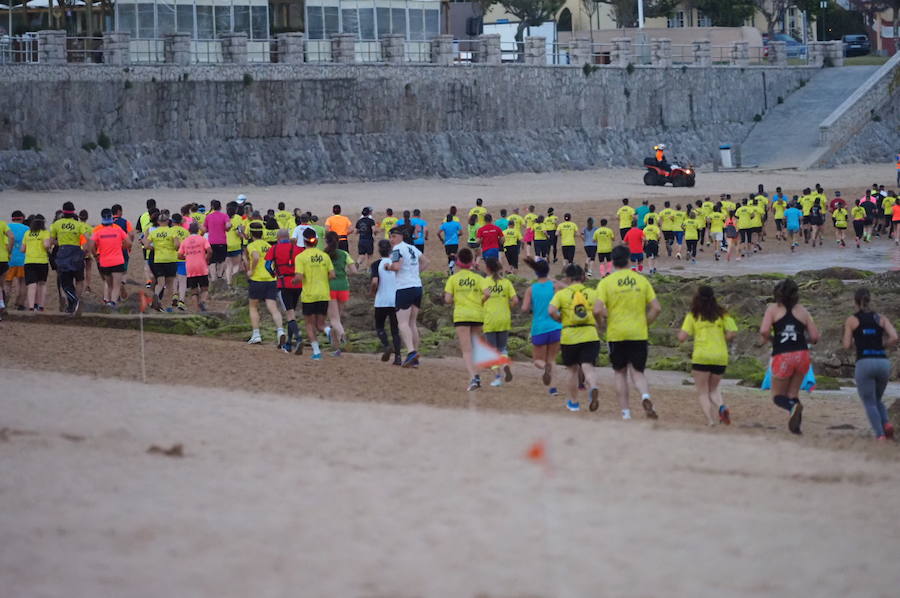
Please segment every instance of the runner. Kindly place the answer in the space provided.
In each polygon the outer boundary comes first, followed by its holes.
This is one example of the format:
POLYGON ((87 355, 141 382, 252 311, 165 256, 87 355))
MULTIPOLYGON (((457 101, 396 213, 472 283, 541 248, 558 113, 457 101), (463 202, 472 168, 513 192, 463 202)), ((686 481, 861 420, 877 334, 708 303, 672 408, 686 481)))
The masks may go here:
POLYGON ((785 211, 788 205, 784 195, 780 193, 780 186, 779 188, 779 192, 773 196, 772 209, 774 216, 774 220, 776 227, 776 240, 787 240, 785 229, 785 211))
POLYGON ((724 234, 725 224, 727 217, 723 210, 721 202, 715 204, 710 212, 708 213, 707 218, 709 229, 709 243, 714 244, 715 248, 714 259, 719 262, 723 244, 726 243, 724 234))
POLYGON ((562 248, 562 252, 565 264, 569 265, 574 263, 576 246, 576 236, 579 232, 577 224, 571 221, 572 217, 570 213, 565 213, 562 221, 557 227, 557 231, 562 248))
POLYGON ((475 201, 476 205, 469 210, 468 216, 470 217, 475 216, 476 220, 477 227, 479 228, 484 225, 484 217, 487 213, 487 209, 483 207, 483 199, 478 197, 475 201))
POLYGON ((900 202, 896 202, 892 207, 892 214, 893 236, 896 245, 900 245, 900 202))
MULTIPOLYGON (((4 277, 9 268, 9 260, 12 247, 15 241, 13 233, 10 229, 8 224, 4 221, 0 219, 0 277, 4 277)), ((0 286, 0 316, 6 311, 6 305, 4 291, 2 286, 0 286)))
POLYGON ((754 226, 753 218, 755 211, 752 207, 748 205, 748 201, 746 198, 742 200, 742 204, 735 212, 735 216, 737 217, 740 240, 739 254, 737 258, 737 262, 753 253, 752 249, 754 226))
POLYGON ((14 305, 18 311, 24 311, 26 307, 25 300, 26 290, 24 280, 24 273, 25 255, 21 248, 25 234, 29 231, 29 227, 24 223, 25 217, 24 213, 19 210, 14 210, 11 214, 9 228, 13 235, 13 243, 9 259, 9 268, 3 279, 3 288, 8 308, 14 305), (14 295, 16 299, 13 304, 12 300, 14 295))
POLYGON ((819 339, 819 332, 812 317, 804 307, 798 304, 799 298, 799 290, 793 279, 789 278, 778 283, 774 290, 774 302, 767 306, 759 332, 764 343, 772 343, 771 384, 773 401, 778 406, 790 412, 789 429, 793 434, 801 434, 801 429, 803 406, 799 399, 799 393, 803 380, 810 368, 810 359, 808 343, 815 344, 819 339))
POLYGON ((300 214, 298 225, 293 230, 291 234, 291 238, 300 249, 305 249, 306 245, 304 237, 304 232, 308 229, 313 230, 315 235, 316 231, 310 225, 310 217, 308 213, 300 214))
POLYGON ((358 259, 361 269, 366 269, 371 258, 374 252, 374 232, 376 224, 374 220, 371 216, 372 208, 368 207, 364 207, 361 214, 361 218, 356 222, 355 229, 358 236, 358 259))
MULTIPOLYGON (((662 233, 659 227, 655 224, 645 224, 643 231, 645 244, 644 245, 644 251, 649 270, 649 274, 657 274, 656 261, 659 255, 659 241, 662 233)), ((607 262, 610 267, 613 265, 608 257, 607 262)))
MULTIPOLYGON (((600 352, 600 342, 595 315, 599 315, 602 308, 595 291, 585 286, 583 269, 576 265, 568 265, 565 270, 565 275, 568 286, 556 292, 551 300, 549 310, 550 316, 562 324, 561 343, 563 365, 569 369, 570 374, 566 407, 571 411, 580 411, 578 393, 582 378, 589 391, 589 411, 596 411, 599 407, 599 393, 594 369, 600 352)), ((634 231, 641 233, 641 229, 633 227, 626 234, 626 238, 631 237, 634 231)))
MULTIPOLYGON (((481 335, 484 320, 483 295, 488 284, 482 276, 472 271, 474 256, 468 248, 462 248, 457 255, 458 272, 448 278, 444 288, 444 302, 448 305, 453 304, 453 321, 462 357, 470 378, 467 390, 473 391, 481 388, 481 380, 473 361, 472 353, 474 340, 481 335)), ((495 263, 497 258, 486 258, 495 263)))
MULTIPOLYGON (((81 248, 81 236, 92 237, 93 231, 89 225, 80 221, 76 214, 74 204, 68 201, 63 203, 62 210, 62 217, 54 222, 50 227, 51 249, 56 246, 55 261, 59 285, 67 301, 65 312, 74 316, 78 311, 80 303, 76 282, 83 282, 85 277, 85 263, 84 259, 85 251, 81 248)), ((91 251, 91 242, 86 245, 87 250, 91 251)))
POLYGON ((295 272, 294 283, 303 287, 301 295, 302 311, 306 321, 306 328, 312 351, 312 359, 317 361, 323 359, 317 335, 320 331, 324 332, 326 327, 325 323, 330 301, 330 282, 336 275, 330 257, 324 252, 316 247, 318 238, 314 229, 308 227, 303 233, 305 250, 295 257, 295 272))
POLYGON ((587 277, 593 277, 593 271, 597 253, 597 242, 595 235, 598 228, 594 226, 594 221, 593 217, 588 217, 586 221, 586 226, 581 229, 580 233, 586 257, 584 267, 585 272, 587 277))
MULTIPOLYGON (((188 230, 189 236, 179 243, 178 251, 179 257, 184 259, 186 276, 186 289, 184 298, 189 299, 187 293, 193 292, 197 299, 197 310, 206 313, 210 281, 210 266, 215 256, 215 251, 207 238, 201 235, 201 227, 196 221, 190 221, 188 230)), ((207 217, 205 222, 209 225, 210 217, 214 220, 214 227, 219 225, 215 222, 222 213, 217 211, 220 207, 215 207, 218 201, 212 199, 211 204, 212 211, 207 217)), ((224 258, 224 250, 221 254, 224 258)))
POLYGON ((892 209, 897 201, 893 191, 889 193, 886 193, 881 202, 881 212, 883 216, 883 230, 885 230, 889 238, 893 238, 892 231, 892 209))
POLYGON ((397 273, 396 278, 396 306, 399 330, 408 353, 402 365, 404 367, 417 367, 419 362, 417 350, 419 342, 419 334, 417 326, 418 313, 421 307, 423 292, 420 271, 427 268, 428 260, 413 246, 403 242, 403 231, 398 228, 391 229, 390 240, 392 245, 391 262, 389 269, 397 273))
MULTIPOLYGON (((277 210, 274 215, 280 229, 285 229, 289 231, 293 229, 295 225, 294 217, 293 213, 286 210, 285 202, 277 202, 277 210)), ((216 210, 213 206, 213 199, 210 203, 211 210, 216 210)), ((209 215, 207 215, 208 220, 209 215)))
POLYGON ((271 246, 277 242, 279 226, 273 214, 267 214, 264 218, 263 240, 271 246))
POLYGON ((296 354, 301 356, 303 348, 303 340, 296 319, 296 308, 302 292, 302 285, 295 280, 295 265, 297 256, 305 250, 298 247, 289 236, 288 229, 280 229, 278 233, 277 242, 269 248, 265 255, 267 269, 275 276, 279 296, 285 311, 286 329, 286 339, 280 348, 287 353, 292 352, 296 338, 296 354))
POLYGON ((553 263, 557 263, 558 259, 557 247, 558 245, 558 237, 556 232, 559 221, 559 217, 554 214, 554 208, 550 207, 547 211, 547 216, 544 217, 544 225, 543 227, 546 237, 548 249, 548 255, 552 249, 553 263))
POLYGON ((846 231, 848 227, 848 219, 849 217, 847 209, 843 207, 836 207, 832 213, 832 221, 835 228, 836 240, 837 244, 841 247, 846 247, 846 231))
POLYGON ((535 254, 539 259, 548 259, 549 255, 549 242, 545 227, 545 220, 543 215, 539 215, 533 225, 533 239, 535 254))
POLYGON ((843 347, 848 350, 855 345, 856 351, 855 380, 858 393, 864 407, 875 437, 879 440, 894 439, 894 430, 882 399, 891 374, 892 364, 887 355, 887 348, 897 345, 898 335, 889 318, 883 316, 871 310, 870 306, 871 298, 869 290, 865 288, 858 288, 855 294, 855 303, 858 311, 845 321, 843 336, 843 347))
POLYGON ((628 205, 629 201, 628 198, 622 198, 622 205, 617 209, 616 214, 618 219, 619 227, 620 239, 624 241, 626 235, 632 226, 634 226, 635 210, 628 205))
POLYGON ((715 425, 717 421, 729 426, 731 422, 729 409, 724 404, 719 385, 728 364, 728 343, 732 341, 737 333, 737 327, 733 318, 718 304, 712 287, 704 285, 699 287, 692 300, 691 308, 685 317, 678 335, 679 342, 684 343, 689 337, 693 337, 692 374, 698 394, 698 401, 710 427, 715 425))
POLYGON ((686 217, 686 212, 682 210, 681 204, 676 204, 675 208, 672 212, 673 230, 677 247, 675 256, 677 260, 682 259, 684 236, 683 224, 686 217))
POLYGON ((504 231, 503 244, 504 255, 507 265, 506 273, 518 273, 520 247, 522 240, 520 229, 512 220, 509 225, 504 231))
POLYGON ((871 190, 867 190, 859 205, 864 209, 866 214, 864 226, 864 233, 863 242, 871 242, 873 231, 873 225, 876 220, 877 204, 872 194, 871 190))
POLYGON ((600 223, 600 227, 594 232, 594 240, 596 241, 599 267, 599 273, 601 278, 606 276, 612 272, 611 253, 614 241, 614 233, 611 229, 607 227, 608 222, 606 218, 601 218, 600 223))
POLYGON ((601 321, 606 319, 606 339, 609 344, 609 358, 615 374, 617 396, 624 420, 631 419, 628 384, 630 379, 642 396, 642 406, 648 418, 653 419, 657 418, 650 395, 647 380, 644 374, 648 352, 648 326, 660 315, 661 309, 653 288, 644 276, 628 269, 629 249, 623 246, 613 248, 612 257, 615 272, 601 281, 597 288, 597 298, 601 303, 598 311, 601 321))
POLYGON ((810 188, 804 188, 803 193, 798 200, 800 208, 802 212, 802 219, 804 243, 808 245, 811 234, 811 228, 810 213, 814 200, 810 188))
POLYGON ((88 245, 95 228, 89 224, 89 214, 87 210, 83 209, 78 212, 78 218, 84 228, 79 238, 79 245, 84 256, 83 265, 83 276, 81 281, 76 281, 76 290, 79 297, 83 296, 86 292, 93 292, 91 286, 93 263, 93 254, 88 245))
POLYGON ((626 234, 624 240, 630 251, 630 260, 632 264, 632 269, 643 273, 644 249, 644 231, 636 227, 632 227, 626 234))
POLYGON ((262 340, 260 332, 260 317, 258 307, 260 301, 264 301, 267 309, 276 326, 277 345, 280 350, 286 342, 286 336, 283 327, 283 320, 276 301, 278 292, 275 276, 268 270, 266 262, 266 257, 271 245, 263 239, 263 230, 257 221, 249 224, 249 229, 251 241, 246 248, 248 267, 248 280, 249 315, 252 328, 252 334, 247 344, 261 344, 262 340))
POLYGON ((50 252, 52 245, 50 234, 45 227, 45 220, 42 213, 29 217, 29 231, 24 235, 20 250, 25 255, 24 266, 24 280, 26 287, 26 305, 29 311, 43 312, 46 295, 46 284, 49 273, 50 252))
POLYGON ((175 292, 172 299, 172 308, 181 311, 186 311, 186 306, 184 300, 187 293, 187 272, 185 259, 177 253, 180 245, 190 234, 188 228, 192 223, 196 223, 202 228, 201 224, 193 219, 182 220, 180 214, 176 214, 171 217, 172 221, 170 232, 173 238, 173 242, 176 253, 176 273, 175 292))
POLYGON ((371 266, 370 294, 374 296, 374 321, 376 334, 381 342, 381 360, 387 363, 393 351, 394 358, 393 365, 398 366, 402 365, 401 348, 401 338, 398 326, 397 313, 395 308, 396 292, 396 273, 389 269, 391 248, 390 241, 383 239, 378 242, 378 248, 380 259, 374 260, 371 266), (392 345, 388 345, 388 338, 385 329, 385 321, 390 323, 392 345))
POLYGON ((822 236, 822 231, 825 221, 825 204, 822 199, 816 197, 810 211, 811 239, 811 243, 813 247, 820 246, 824 243, 822 236))
POLYGON ((534 229, 538 216, 535 212, 535 205, 528 205, 528 212, 523 219, 525 228, 525 231, 523 235, 523 242, 525 243, 526 257, 533 257, 537 254, 534 252, 535 248, 533 245, 534 239, 534 229))
MULTIPOLYGON (((210 203, 210 212, 205 217, 203 228, 206 232, 207 238, 211 248, 209 275, 209 281, 213 282, 224 277, 230 282, 230 276, 226 276, 226 268, 225 263, 228 257, 229 238, 228 233, 232 226, 232 219, 230 215, 221 211, 221 202, 214 198, 210 203)), ((288 224, 292 219, 291 213, 283 212, 284 203, 279 204, 282 216, 286 213, 288 224)))
POLYGON ((481 243, 481 254, 484 259, 499 259, 499 254, 502 240, 504 236, 503 231, 493 223, 493 219, 491 214, 484 214, 484 225, 477 230, 476 237, 481 243))
MULTIPOLYGON (((517 306, 519 301, 512 283, 508 280, 502 277, 502 268, 500 262, 494 259, 485 259, 485 265, 488 275, 485 279, 483 295, 484 335, 487 342, 504 356, 508 356, 508 339, 511 326, 511 309, 517 306)), ((507 363, 503 368, 503 375, 499 366, 492 366, 495 376, 490 386, 501 386, 504 382, 511 382, 513 378, 511 367, 507 363)))
POLYGON ((700 216, 696 215, 692 207, 688 205, 686 217, 683 223, 684 238, 686 245, 686 257, 690 257, 692 263, 696 263, 696 257, 699 240, 699 231, 705 227, 705 220, 701 220, 700 216))
POLYGON ((326 247, 325 252, 331 260, 332 268, 335 274, 330 281, 330 299, 328 309, 328 317, 329 325, 324 329, 334 350, 332 356, 341 357, 341 347, 346 339, 345 330, 342 323, 342 317, 350 297, 350 288, 347 273, 355 274, 357 270, 354 262, 348 251, 339 248, 339 235, 334 231, 329 231, 325 237, 326 247))
MULTIPOLYGON (((155 199, 151 198, 146 200, 146 211, 139 217, 136 228, 140 234, 139 240, 144 246, 144 240, 153 224, 153 212, 159 213, 158 211, 155 199)), ((151 259, 152 255, 150 251, 144 250, 144 276, 146 283, 146 289, 152 288, 154 278, 151 268, 151 259)))
POLYGON ((861 245, 861 241, 865 240, 865 232, 867 216, 865 208, 861 206, 861 201, 857 199, 853 208, 851 208, 851 217, 852 219, 857 249, 860 249, 861 245))
POLYGON ((428 222, 421 218, 421 211, 418 209, 414 209, 410 221, 417 233, 413 240, 413 244, 423 255, 425 252, 426 243, 429 237, 428 222))
POLYGON ((454 273, 455 261, 455 257, 459 249, 459 237, 462 230, 461 224, 453 219, 453 215, 448 212, 445 222, 440 225, 438 232, 438 237, 444 247, 446 257, 448 261, 448 270, 450 276, 454 273))
POLYGON ((477 215, 474 214, 469 216, 467 223, 467 246, 477 258, 480 252, 480 247, 481 245, 478 239, 477 234, 480 227, 478 224, 478 220, 477 215))
POLYGON ((799 245, 798 237, 801 233, 802 211, 798 206, 797 202, 793 201, 785 211, 784 213, 786 230, 792 254, 799 245))
POLYGON ((556 396, 559 392, 552 385, 553 369, 560 346, 562 324, 549 316, 549 305, 555 294, 563 285, 549 278, 549 263, 545 260, 535 260, 527 256, 524 261, 534 272, 537 278, 528 288, 524 295, 521 308, 522 313, 532 313, 532 321, 530 330, 533 366, 543 371, 542 380, 543 384, 549 387, 550 396, 556 396))
POLYGON ((642 229, 646 226, 645 219, 646 215, 650 212, 649 201, 645 199, 642 202, 641 206, 638 206, 635 210, 635 225, 642 229))
POLYGON ((390 230, 395 227, 398 220, 394 215, 394 211, 390 208, 385 209, 385 217, 381 220, 380 226, 383 232, 385 239, 388 239, 390 235, 390 230))
MULTIPOLYGON (((671 209, 669 201, 665 201, 663 210, 659 212, 659 221, 657 224, 661 223, 661 227, 665 242, 668 257, 672 257, 672 248, 675 241, 675 227, 674 218, 675 210, 671 209)), ((645 221, 648 219, 645 216, 645 221)))
POLYGON ((104 283, 103 296, 103 304, 110 308, 116 308, 122 286, 122 280, 127 269, 127 263, 125 258, 132 245, 130 237, 121 227, 116 225, 112 210, 104 208, 101 212, 101 224, 99 228, 93 231, 91 238, 94 255, 98 265, 99 272, 104 283))
POLYGON ((509 225, 508 211, 504 208, 500 210, 500 218, 495 219, 494 224, 499 227, 504 233, 509 225))
POLYGON ((224 272, 226 284, 231 288, 234 275, 240 272, 242 268, 243 245, 246 238, 243 226, 243 219, 238 213, 238 207, 236 203, 232 202, 226 207, 226 214, 229 218, 230 222, 230 226, 226 232, 226 258, 224 272))

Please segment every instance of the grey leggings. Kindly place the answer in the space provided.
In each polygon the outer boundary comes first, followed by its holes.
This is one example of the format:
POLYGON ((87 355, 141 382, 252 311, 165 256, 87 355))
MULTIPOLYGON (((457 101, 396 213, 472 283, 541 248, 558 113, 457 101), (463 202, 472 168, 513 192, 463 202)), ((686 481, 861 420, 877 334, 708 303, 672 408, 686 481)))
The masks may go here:
POLYGON ((855 369, 855 380, 859 396, 862 401, 871 426, 876 437, 885 435, 884 426, 889 422, 887 411, 882 401, 883 394, 887 385, 891 370, 891 361, 886 358, 865 358, 857 361, 855 369))
POLYGON ((499 332, 490 332, 484 333, 485 338, 489 344, 505 355, 507 354, 507 347, 509 331, 501 331, 499 332))

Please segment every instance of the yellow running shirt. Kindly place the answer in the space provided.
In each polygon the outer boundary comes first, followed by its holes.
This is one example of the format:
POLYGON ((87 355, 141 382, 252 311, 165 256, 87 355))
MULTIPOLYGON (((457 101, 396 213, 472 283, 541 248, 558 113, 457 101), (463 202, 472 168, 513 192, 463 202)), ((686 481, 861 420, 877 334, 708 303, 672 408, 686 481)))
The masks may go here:
POLYGON ((684 240, 699 240, 699 230, 701 227, 701 219, 696 217, 694 218, 686 218, 683 224, 683 228, 685 233, 684 240))
POLYGON ((627 269, 615 271, 601 280, 597 288, 597 296, 605 305, 608 313, 607 320, 607 342, 614 342, 630 340, 648 340, 648 331, 646 312, 647 306, 657 297, 651 285, 643 275, 627 269))
POLYGON ((10 229, 5 221, 0 220, 0 263, 7 262, 9 261, 9 238, 7 234, 10 229))
POLYGON ((558 225, 559 221, 559 217, 552 215, 547 215, 544 219, 545 231, 555 231, 558 225))
POLYGON ((176 247, 176 257, 178 262, 185 262, 185 258, 181 257, 177 255, 177 251, 178 245, 186 239, 190 234, 188 230, 181 226, 176 226, 169 229, 173 237, 173 243, 176 247))
POLYGON ((633 222, 635 211, 631 206, 623 205, 616 211, 619 221, 619 228, 630 228, 633 224, 633 222))
POLYGON ((799 198, 799 202, 801 206, 803 216, 809 216, 814 203, 814 199, 812 195, 804 195, 799 198))
POLYGON ((882 201, 882 210, 887 214, 891 212, 893 207, 896 202, 896 198, 890 196, 886 196, 882 201))
POLYGON ((738 229, 741 230, 749 229, 753 227, 753 214, 755 213, 755 209, 749 206, 742 206, 736 209, 735 215, 738 219, 738 229))
POLYGON ((832 214, 834 221, 835 227, 839 229, 846 229, 848 226, 848 211, 844 208, 836 208, 832 214))
POLYGON ((394 228, 399 219, 393 216, 388 216, 383 218, 381 222, 381 227, 384 232, 385 238, 388 237, 391 229, 394 228))
POLYGON ((485 220, 484 217, 487 213, 487 209, 482 206, 477 206, 470 209, 468 214, 470 217, 474 215, 476 216, 476 223, 479 228, 485 224, 485 220))
POLYGON ((50 237, 56 240, 60 246, 66 245, 81 246, 81 236, 91 237, 93 233, 92 227, 88 224, 72 218, 61 218, 51 224, 49 231, 50 237))
POLYGON ((286 229, 290 231, 296 226, 294 217, 292 213, 287 211, 282 210, 275 213, 274 217, 280 228, 286 229))
POLYGON ((546 230, 548 226, 546 222, 541 223, 535 222, 533 226, 534 240, 547 240, 546 230))
POLYGON ((708 218, 710 225, 710 233, 722 233, 724 229, 724 223, 727 217, 721 212, 712 211, 708 216, 708 218))
POLYGON ((851 209, 851 213, 853 220, 866 220, 866 210, 861 206, 855 206, 851 209))
POLYGON ((482 303, 484 290, 488 283, 481 275, 466 269, 460 269, 458 272, 449 277, 443 290, 452 296, 454 305, 453 316, 454 323, 465 322, 484 323, 484 311, 482 303))
POLYGON ((511 318, 510 299, 516 295, 514 287, 508 279, 502 278, 498 280, 488 277, 484 282, 486 290, 490 291, 490 296, 483 304, 484 325, 483 332, 497 332, 508 331, 511 327, 511 318))
POLYGON ((644 222, 645 226, 650 224, 659 225, 659 215, 655 212, 648 212, 644 218, 644 222))
POLYGON ((507 217, 508 223, 507 229, 512 228, 516 229, 520 236, 521 236, 524 223, 524 218, 518 214, 513 213, 507 217))
POLYGON ((254 269, 249 273, 248 277, 251 281, 260 282, 270 282, 275 281, 275 277, 265 268, 265 257, 269 249, 269 244, 261 239, 256 239, 249 243, 246 248, 248 265, 252 264, 253 254, 254 252, 258 253, 258 260, 254 269))
POLYGON ((571 221, 563 221, 558 225, 557 230, 560 237, 561 246, 574 246, 576 243, 576 236, 578 232, 578 225, 571 221))
POLYGON ((154 253, 154 263, 171 263, 176 262, 178 258, 174 243, 177 233, 173 227, 169 226, 158 226, 151 231, 147 236, 152 245, 154 253))
POLYGON ((550 303, 559 310, 563 327, 561 335, 561 345, 573 345, 599 340, 593 308, 597 300, 596 291, 587 287, 580 283, 576 283, 560 290, 555 293, 550 303), (585 318, 578 318, 575 312, 577 292, 583 293, 587 303, 585 318))
POLYGON ((679 231, 683 230, 683 225, 684 221, 687 217, 686 212, 678 210, 673 210, 672 214, 673 222, 673 231, 679 231))
POLYGON ((29 230, 24 236, 22 242, 25 247, 25 264, 49 264, 49 254, 43 242, 51 237, 48 230, 34 231, 29 230))
POLYGON ((597 245, 597 253, 602 254, 611 253, 614 240, 614 233, 609 227, 599 227, 594 233, 594 239, 597 245))
POLYGON ((226 251, 230 252, 240 250, 242 246, 242 240, 238 231, 243 226, 243 221, 241 217, 237 215, 231 217, 231 228, 226 233, 226 251))
POLYGON ((668 208, 664 208, 659 214, 662 225, 661 227, 663 231, 668 232, 678 230, 681 228, 676 228, 674 220, 675 220, 675 210, 668 208))
POLYGON ((503 235, 504 239, 503 246, 505 247, 516 246, 522 238, 521 234, 519 230, 516 226, 508 226, 506 230, 505 229, 503 235))
POLYGON ((725 337, 725 332, 737 332, 737 327, 733 318, 727 314, 713 322, 695 318, 692 313, 688 312, 684 319, 681 329, 693 337, 693 343, 692 364, 727 366, 729 359, 727 344, 725 337))
POLYGON ((659 241, 660 236, 661 232, 659 227, 654 224, 649 224, 643 229, 644 237, 646 241, 659 241))
POLYGON ((538 216, 536 213, 530 212, 524 217, 524 221, 526 228, 533 229, 538 216))
POLYGON ((783 220, 785 217, 784 213, 787 208, 787 202, 781 199, 780 199, 773 202, 774 218, 777 220, 783 220))
POLYGON ((303 276, 303 291, 300 297, 303 303, 330 301, 330 283, 329 274, 334 268, 331 258, 323 251, 317 248, 308 248, 295 257, 295 272, 303 276))

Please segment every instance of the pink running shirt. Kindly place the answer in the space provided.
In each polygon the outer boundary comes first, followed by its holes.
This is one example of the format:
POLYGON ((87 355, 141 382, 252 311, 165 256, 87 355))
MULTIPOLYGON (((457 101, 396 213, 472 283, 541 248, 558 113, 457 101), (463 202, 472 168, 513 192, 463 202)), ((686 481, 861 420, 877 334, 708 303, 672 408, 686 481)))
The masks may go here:
POLYGON ((179 249, 179 253, 185 256, 187 276, 190 277, 207 276, 209 272, 206 254, 206 250, 210 248, 210 242, 205 238, 199 235, 191 235, 181 243, 179 249))

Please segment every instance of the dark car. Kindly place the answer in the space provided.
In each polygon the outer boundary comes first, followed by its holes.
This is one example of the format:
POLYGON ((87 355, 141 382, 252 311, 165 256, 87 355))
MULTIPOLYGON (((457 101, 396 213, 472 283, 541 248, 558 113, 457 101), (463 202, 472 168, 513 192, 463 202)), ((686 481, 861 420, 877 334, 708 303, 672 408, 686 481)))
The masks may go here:
MULTIPOLYGON (((806 56, 806 46, 801 42, 789 35, 784 33, 777 33, 774 37, 774 41, 785 42, 786 46, 786 53, 788 58, 801 58, 806 56)), ((764 46, 764 55, 768 57, 768 46, 769 40, 767 36, 764 36, 763 42, 764 46)))
POLYGON ((859 56, 868 55, 871 50, 871 44, 869 38, 863 34, 854 34, 850 35, 845 35, 842 37, 844 56, 848 57, 853 56, 859 56))

